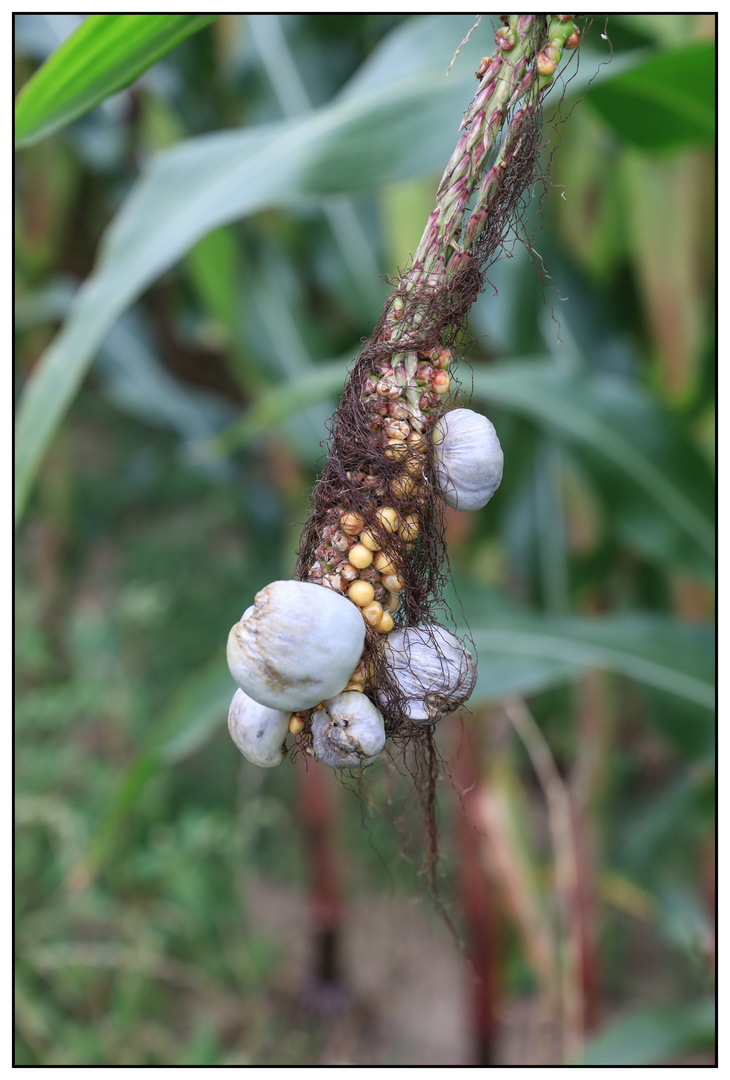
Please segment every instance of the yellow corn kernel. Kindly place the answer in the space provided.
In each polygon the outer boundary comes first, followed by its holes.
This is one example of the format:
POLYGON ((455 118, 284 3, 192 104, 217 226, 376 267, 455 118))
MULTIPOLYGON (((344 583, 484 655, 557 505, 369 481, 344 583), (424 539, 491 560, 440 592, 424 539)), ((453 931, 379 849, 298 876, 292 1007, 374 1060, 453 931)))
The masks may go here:
POLYGON ((358 569, 363 569, 369 566, 373 560, 373 552, 368 547, 361 543, 358 543, 353 546, 348 553, 348 558, 351 565, 358 569))
POLYGON ((395 574, 383 575, 382 582, 383 586, 390 592, 398 592, 402 590, 403 584, 395 574))
POLYGON ((396 510, 391 507, 382 507, 377 510, 376 515, 379 522, 385 531, 392 533, 398 530, 400 523, 400 519, 396 510))
POLYGON ((289 732, 294 735, 298 734, 305 728, 305 720, 298 714, 293 714, 290 719, 289 724, 289 732))
POLYGON ((391 460, 399 460, 407 456, 408 450, 402 439, 389 439, 387 448, 384 451, 385 456, 391 460))
POLYGON ((363 528, 364 522, 361 516, 355 512, 349 511, 342 514, 340 521, 340 525, 342 529, 347 535, 354 536, 358 534, 363 528))
POLYGON ((377 552, 380 548, 380 542, 375 537, 371 531, 367 530, 360 533, 360 539, 361 545, 363 545, 372 552, 377 552))
POLYGON ((393 629, 394 623, 391 615, 387 611, 384 612, 380 621, 375 626, 376 630, 381 633, 387 633, 393 629))
POLYGON ((405 498, 413 492, 415 488, 415 482, 412 476, 397 476, 391 483, 391 492, 398 498, 405 498))
POLYGON ((374 590, 372 584, 359 580, 352 583, 349 587, 347 591, 349 597, 358 607, 364 607, 372 602, 374 598, 374 590))
POLYGON ((405 541, 411 541, 416 539, 420 530, 420 524, 417 514, 408 514, 402 518, 398 531, 398 535, 405 541))
POLYGON ((396 572, 396 567, 391 558, 386 552, 381 550, 376 553, 373 559, 373 565, 381 574, 392 574, 396 572))

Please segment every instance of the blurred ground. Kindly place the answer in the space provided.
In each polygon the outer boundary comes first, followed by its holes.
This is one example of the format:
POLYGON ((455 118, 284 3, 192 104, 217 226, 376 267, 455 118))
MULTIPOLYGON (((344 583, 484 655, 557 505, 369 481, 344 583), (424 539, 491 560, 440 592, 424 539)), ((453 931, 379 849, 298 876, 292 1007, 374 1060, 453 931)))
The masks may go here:
MULTIPOLYGON (((349 898, 344 931, 345 994, 339 1015, 325 1022, 330 1029, 316 1064, 391 1065, 471 1065, 469 1021, 471 970, 446 926, 422 903, 393 896, 369 895, 349 898)), ((286 943, 287 966, 276 974, 283 1001, 305 1023, 307 1009, 300 999, 308 977, 310 956, 302 894, 260 877, 249 879, 245 889, 251 923, 259 926, 261 934, 286 943)), ((494 1064, 527 1065, 545 1064, 557 1060, 555 1032, 541 1025, 534 1001, 525 998, 503 1004, 494 1064)))

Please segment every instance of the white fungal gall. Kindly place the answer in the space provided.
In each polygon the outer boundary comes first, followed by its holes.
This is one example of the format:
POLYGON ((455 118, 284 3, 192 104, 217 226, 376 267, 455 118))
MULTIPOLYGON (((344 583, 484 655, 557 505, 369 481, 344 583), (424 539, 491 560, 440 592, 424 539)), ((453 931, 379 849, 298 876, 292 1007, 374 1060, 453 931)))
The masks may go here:
POLYGON ((316 755, 322 762, 332 768, 361 768, 373 761, 383 748, 385 741, 384 718, 373 703, 361 692, 353 690, 344 692, 324 702, 312 713, 312 724, 313 748, 316 755))
POLYGON ((271 768, 278 766, 286 755, 284 740, 290 729, 291 713, 266 707, 253 700, 239 688, 234 696, 229 710, 228 727, 231 737, 243 756, 250 762, 260 767, 271 768))
POLYGON ((385 643, 385 657, 393 676, 406 699, 406 716, 414 722, 436 721, 446 714, 454 711, 467 701, 473 691, 477 675, 475 658, 456 636, 437 624, 395 631, 389 634, 385 643))
POLYGON ((488 418, 469 409, 455 409, 439 419, 434 430, 434 466, 437 481, 447 504, 460 510, 473 511, 480 509, 489 501, 501 483, 503 468, 503 453, 494 427, 488 418))
POLYGON ((257 593, 251 614, 232 628, 228 638, 227 657, 231 673, 242 690, 255 701, 270 708, 290 711, 307 709, 339 692, 348 681, 362 654, 366 628, 357 609, 342 595, 313 583, 294 581, 276 581, 257 593))

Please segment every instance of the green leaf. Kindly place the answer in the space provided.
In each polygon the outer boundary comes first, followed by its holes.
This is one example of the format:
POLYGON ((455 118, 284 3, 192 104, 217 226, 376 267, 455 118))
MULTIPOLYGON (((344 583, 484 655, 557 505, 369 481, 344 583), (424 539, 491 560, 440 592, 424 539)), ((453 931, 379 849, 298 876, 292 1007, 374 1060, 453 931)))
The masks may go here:
POLYGON ((643 1066, 669 1062, 680 1055, 713 1048, 715 1033, 715 1006, 710 998, 683 1007, 665 1008, 640 1008, 630 1014, 614 1020, 586 1046, 579 1063, 588 1066, 643 1066))
POLYGON ((495 700, 515 692, 527 693, 563 682, 587 669, 596 668, 628 677, 708 710, 714 709, 714 636, 710 627, 644 614, 610 615, 592 618, 547 616, 507 603, 503 597, 470 583, 461 587, 456 583, 463 611, 479 658, 479 676, 473 700, 495 700))
POLYGON ((164 713, 151 735, 160 755, 161 762, 167 765, 176 764, 196 752, 215 732, 224 730, 231 700, 237 690, 222 651, 185 681, 180 692, 164 713))
POLYGON ((218 458, 228 454, 258 437, 268 430, 311 405, 323 402, 332 394, 341 392, 347 375, 347 363, 354 353, 337 360, 320 364, 300 377, 284 383, 279 383, 263 393, 255 404, 244 412, 238 421, 217 437, 201 445, 201 450, 206 457, 218 458))
POLYGON ((235 241, 230 230, 222 228, 210 233, 194 246, 188 255, 187 264, 193 280, 208 309, 227 333, 229 342, 235 339, 236 329, 236 274, 237 252, 235 241))
POLYGON ((672 527, 671 555, 679 561, 685 557, 709 571, 715 552, 714 503, 714 482, 708 465, 672 421, 671 417, 638 386, 622 378, 580 370, 567 370, 546 364, 521 362, 473 373, 475 399, 494 402, 525 415, 578 449, 580 458, 613 486, 613 507, 623 514, 635 539, 645 531, 672 527))
POLYGON ((73 35, 55 51, 23 88, 18 97, 15 112, 15 142, 17 147, 30 145, 89 111, 110 95, 126 86, 183 40, 217 18, 217 14, 114 14, 91 14, 73 35))
POLYGON ((168 708, 151 724, 144 744, 112 795, 105 813, 99 822, 82 860, 75 873, 85 883, 97 873, 113 846, 119 831, 146 785, 162 770, 177 764, 194 753, 218 731, 225 730, 228 709, 236 688, 221 651, 187 678, 168 708))
POLYGON ((606 80, 588 92, 587 100, 620 137, 645 150, 661 151, 694 144, 712 144, 715 139, 715 44, 707 41, 660 52, 642 64, 606 80))
POLYGON ((361 192, 442 168, 453 148, 464 108, 473 93, 474 58, 466 45, 447 80, 444 75, 451 57, 451 43, 464 37, 469 21, 462 16, 437 16, 407 24, 397 35, 408 58, 410 79, 395 78, 382 67, 375 53, 367 69, 379 77, 364 77, 330 104, 302 118, 235 132, 226 132, 192 139, 159 155, 131 193, 103 239, 98 265, 79 293, 67 321, 39 361, 23 392, 17 415, 16 474, 16 516, 21 516, 39 464, 103 339, 122 312, 152 282, 213 229, 261 209, 328 194, 361 192), (439 43, 440 63, 434 64, 434 41, 439 43), (424 22, 430 23, 428 35, 423 32, 424 22))

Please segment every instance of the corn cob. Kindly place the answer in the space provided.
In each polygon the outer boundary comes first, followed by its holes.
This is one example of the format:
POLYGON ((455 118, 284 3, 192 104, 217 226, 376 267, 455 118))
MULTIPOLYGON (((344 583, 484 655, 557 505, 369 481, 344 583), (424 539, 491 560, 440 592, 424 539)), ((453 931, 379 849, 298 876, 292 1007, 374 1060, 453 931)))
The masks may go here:
MULTIPOLYGON (((229 662, 243 691, 271 708, 296 709, 287 728, 308 753, 312 753, 312 714, 335 723, 327 763, 337 767, 338 719, 362 692, 377 703, 384 736, 408 738, 415 723, 433 720, 464 702, 473 688, 476 668, 469 650, 433 619, 447 574, 443 519, 444 467, 434 460, 434 429, 455 398, 454 357, 470 308, 482 288, 484 269, 500 250, 528 185, 534 180, 541 139, 541 100, 566 49, 575 48, 580 38, 571 15, 508 15, 501 16, 492 57, 483 59, 476 74, 479 88, 461 124, 459 140, 437 189, 436 202, 410 267, 397 279, 377 327, 357 358, 332 422, 328 458, 313 494, 313 507, 303 530, 294 577, 300 582, 320 585, 343 598, 345 610, 333 599, 335 613, 348 625, 339 663, 352 662, 349 680, 324 709, 293 700, 299 690, 279 694, 288 672, 276 669, 273 645, 259 611, 285 590, 285 583, 274 583, 261 593, 256 617, 235 625, 229 639, 229 662), (364 625, 364 649, 348 615, 348 602, 360 611, 364 625), (418 686, 418 652, 427 649, 428 686, 418 686), (252 655, 265 690, 253 690, 247 679, 252 655)), ((301 649, 312 649, 312 665, 327 661, 328 637, 315 626, 311 640, 302 640, 301 649)), ((343 756, 342 763, 373 760, 371 743, 343 756)), ((487 499, 501 478, 501 449, 497 473, 492 451, 487 499)), ((450 454, 463 470, 464 454, 450 454)), ((436 429, 441 440, 450 426, 436 429)), ((297 598, 307 607, 309 594, 297 598)))

